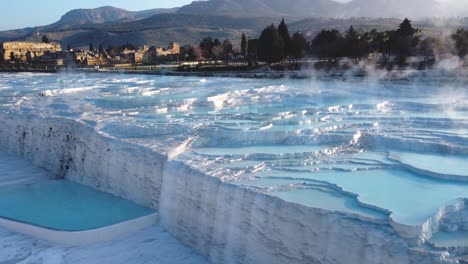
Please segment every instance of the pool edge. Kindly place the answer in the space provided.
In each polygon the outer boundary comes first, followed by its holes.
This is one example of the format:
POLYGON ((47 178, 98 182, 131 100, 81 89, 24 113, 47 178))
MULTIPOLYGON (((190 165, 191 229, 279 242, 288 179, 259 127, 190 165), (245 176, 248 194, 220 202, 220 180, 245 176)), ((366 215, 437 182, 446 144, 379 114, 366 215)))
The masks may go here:
POLYGON ((83 231, 62 231, 49 229, 8 219, 0 218, 0 226, 12 231, 31 236, 35 238, 58 244, 69 246, 81 246, 110 241, 125 237, 143 229, 148 228, 159 223, 159 213, 156 212, 151 214, 116 224, 100 228, 83 231))

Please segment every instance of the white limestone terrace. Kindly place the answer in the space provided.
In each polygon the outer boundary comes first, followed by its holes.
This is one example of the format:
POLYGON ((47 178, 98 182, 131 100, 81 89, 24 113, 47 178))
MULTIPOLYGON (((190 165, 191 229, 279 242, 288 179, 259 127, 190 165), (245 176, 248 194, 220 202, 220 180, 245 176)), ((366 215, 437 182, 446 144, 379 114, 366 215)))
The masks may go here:
POLYGON ((133 206, 128 203, 111 197, 105 194, 96 195, 95 191, 69 183, 64 180, 56 180, 54 174, 33 165, 15 155, 8 155, 0 149, 0 226, 6 225, 21 232, 27 232, 32 229, 43 229, 39 235, 42 239, 22 234, 0 227, 0 263, 44 264, 53 263, 81 263, 85 264, 94 263, 135 263, 200 264, 211 263, 188 247, 183 245, 157 224, 135 226, 135 222, 128 224, 119 224, 116 229, 107 230, 105 224, 116 213, 121 212, 123 216, 127 206, 133 206), (35 225, 42 225, 51 228, 74 229, 93 228, 93 225, 104 225, 106 228, 102 229, 77 232, 70 232, 41 228, 35 225), (112 199, 111 203, 106 204, 105 208, 99 208, 100 212, 93 212, 93 209, 103 202, 99 199, 112 199), (57 243, 49 242, 56 239, 57 243), (63 209, 57 213, 57 208, 63 209), (32 224, 22 224, 28 222, 32 224))
POLYGON ((142 76, 138 75, 72 74, 55 75, 3 74, 0 78, 0 143, 12 152, 18 153, 61 176, 159 210, 162 224, 169 232, 216 263, 344 263, 445 263, 453 257, 444 249, 435 250, 424 242, 440 230, 441 223, 463 211, 468 190, 464 172, 468 151, 468 104, 464 79, 445 81, 419 79, 409 83, 366 79, 347 82, 332 80, 289 80, 142 76), (426 166, 424 159, 441 166, 426 166), (338 252, 330 247, 343 249, 338 252))

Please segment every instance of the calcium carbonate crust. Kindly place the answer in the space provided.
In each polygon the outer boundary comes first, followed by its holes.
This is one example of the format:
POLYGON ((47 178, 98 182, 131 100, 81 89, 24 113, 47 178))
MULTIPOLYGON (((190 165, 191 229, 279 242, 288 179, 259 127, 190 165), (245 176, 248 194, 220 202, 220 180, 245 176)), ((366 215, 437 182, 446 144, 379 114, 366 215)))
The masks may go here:
POLYGON ((421 227, 410 227, 401 225, 391 220, 377 220, 349 214, 313 208, 286 202, 280 199, 227 183, 206 175, 149 148, 126 142, 100 134, 92 127, 78 121, 62 118, 42 117, 32 114, 0 113, 0 145, 12 153, 21 155, 38 165, 54 173, 60 178, 65 178, 133 201, 139 204, 159 210, 161 223, 172 235, 216 263, 319 263, 323 264, 354 263, 358 264, 399 263, 448 263, 446 251, 429 251, 421 243, 438 230, 438 223, 447 211, 453 212, 464 207, 464 202, 442 209, 421 227))

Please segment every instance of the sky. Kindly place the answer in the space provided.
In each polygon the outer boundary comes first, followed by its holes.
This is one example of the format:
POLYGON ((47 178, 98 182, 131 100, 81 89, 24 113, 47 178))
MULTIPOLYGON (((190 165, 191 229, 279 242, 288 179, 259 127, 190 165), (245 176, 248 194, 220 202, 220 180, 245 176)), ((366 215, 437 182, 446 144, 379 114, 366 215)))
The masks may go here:
POLYGON ((133 11, 157 8, 164 8, 182 6, 191 3, 192 0, 10 0, 6 1, 1 1, 2 9, 0 17, 0 30, 4 30, 21 28, 35 26, 47 25, 58 21, 63 14, 73 9, 84 8, 94 8, 102 6, 113 6, 133 11))

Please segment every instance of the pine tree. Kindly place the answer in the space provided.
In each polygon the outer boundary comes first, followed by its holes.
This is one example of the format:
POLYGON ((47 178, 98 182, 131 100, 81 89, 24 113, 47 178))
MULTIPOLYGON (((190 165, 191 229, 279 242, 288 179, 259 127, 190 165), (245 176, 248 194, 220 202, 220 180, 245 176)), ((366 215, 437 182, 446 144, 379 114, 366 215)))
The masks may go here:
POLYGON ((411 56, 413 51, 418 45, 420 40, 420 35, 419 37, 420 30, 413 28, 410 19, 405 18, 403 22, 400 24, 399 28, 395 33, 393 37, 390 41, 390 49, 397 57, 397 63, 402 65, 406 64, 407 57, 411 56))
POLYGON ((247 51, 247 55, 249 58, 249 60, 257 60, 258 58, 259 40, 257 39, 249 39, 247 45, 248 49, 247 51))
POLYGON ((410 20, 407 18, 405 18, 403 22, 399 25, 399 29, 397 30, 397 34, 401 36, 412 36, 418 32, 418 30, 414 28, 413 27, 410 20))
POLYGON ((201 50, 202 54, 202 56, 206 59, 208 59, 212 57, 212 51, 211 53, 213 46, 214 46, 213 41, 211 37, 205 37, 201 42, 199 46, 201 50))
POLYGON ((458 29, 456 33, 452 36, 452 38, 455 42, 455 46, 457 53, 457 54, 460 58, 464 58, 467 54, 468 56, 468 31, 466 31, 463 27, 462 29, 458 29))
POLYGON ((222 44, 220 40, 216 38, 213 42, 213 46, 221 46, 222 44))
POLYGON ((243 56, 246 57, 248 52, 248 41, 246 36, 243 32, 241 40, 241 51, 243 56))
POLYGON ((351 25, 348 31, 346 31, 344 46, 344 49, 345 55, 352 58, 357 59, 361 57, 363 53, 361 49, 362 48, 361 41, 361 34, 352 26, 351 25))
POLYGON ((284 18, 283 18, 277 29, 279 34, 283 41, 284 45, 284 53, 286 56, 290 54, 290 42, 291 38, 289 32, 288 27, 285 22, 284 18))
POLYGON ((269 64, 282 61, 285 57, 284 48, 284 42, 282 38, 279 34, 275 26, 273 24, 263 30, 259 39, 258 55, 260 60, 268 63, 269 64))
POLYGON ((90 43, 89 47, 89 51, 92 52, 94 52, 94 48, 93 43, 90 43))
POLYGON ((311 44, 311 48, 314 54, 315 54, 319 57, 326 58, 336 58, 342 56, 342 48, 344 39, 341 33, 335 29, 330 30, 323 30, 313 39, 311 44))
POLYGON ((307 41, 302 33, 298 32, 293 35, 293 36, 290 43, 290 51, 292 56, 296 58, 300 58, 304 57, 305 54, 305 50, 307 46, 307 41))

